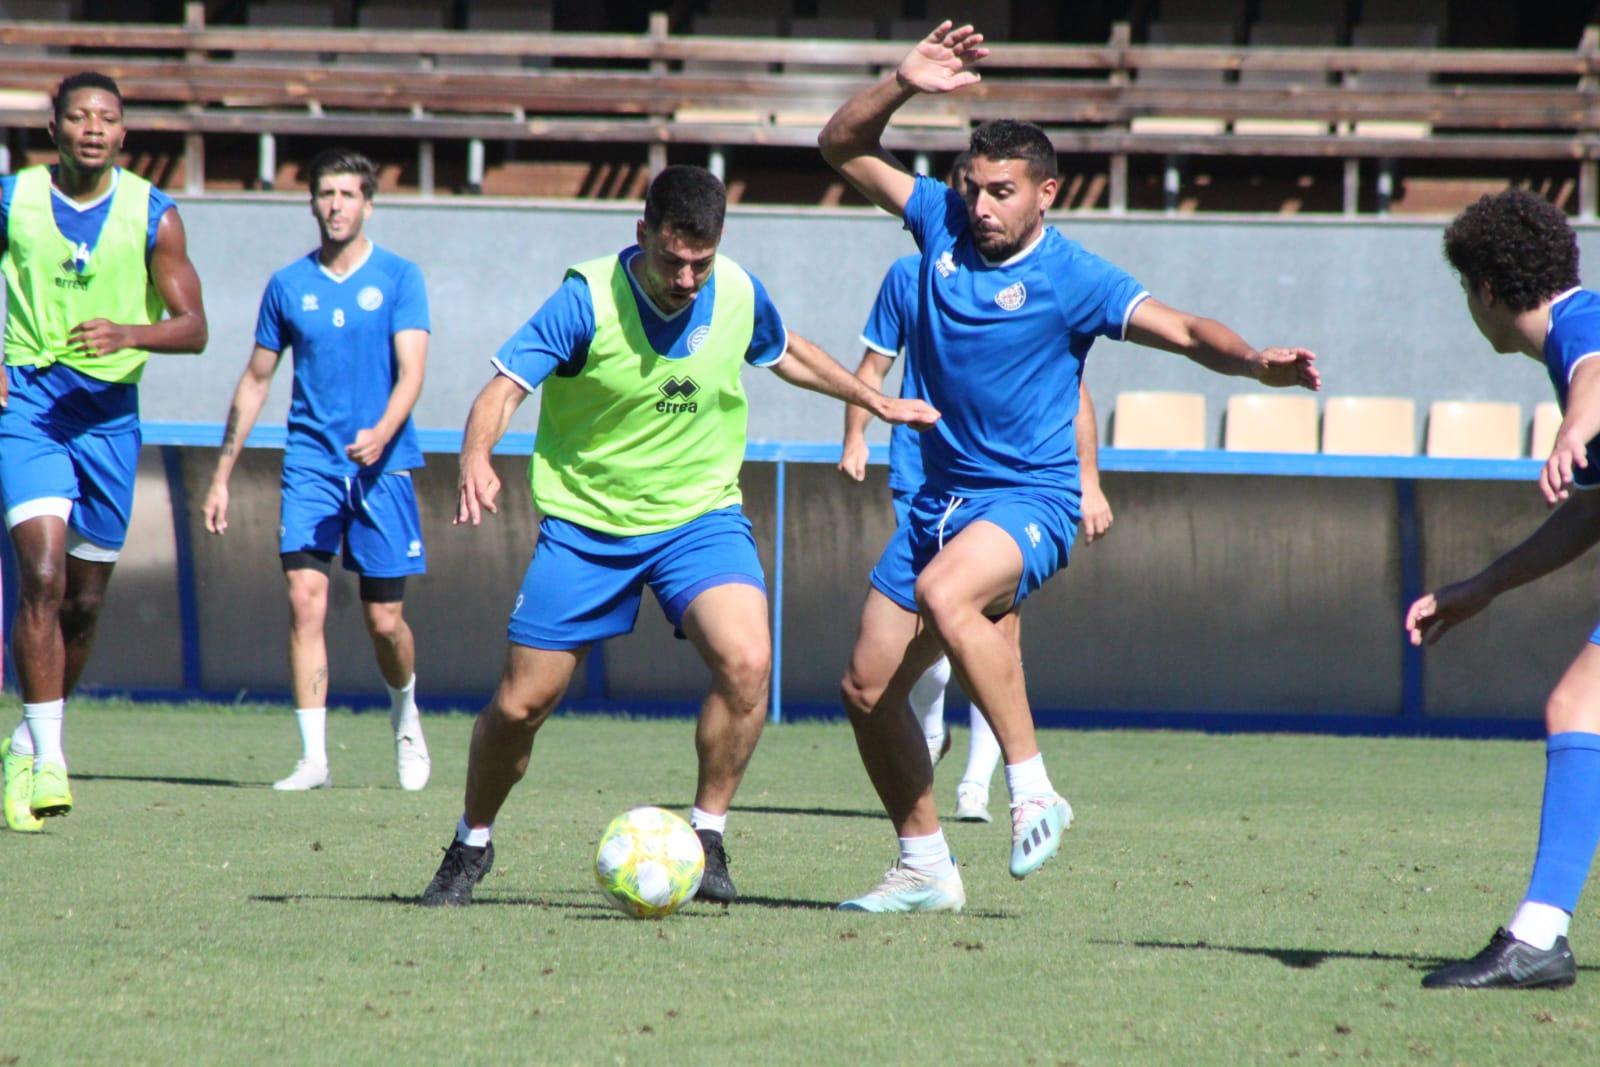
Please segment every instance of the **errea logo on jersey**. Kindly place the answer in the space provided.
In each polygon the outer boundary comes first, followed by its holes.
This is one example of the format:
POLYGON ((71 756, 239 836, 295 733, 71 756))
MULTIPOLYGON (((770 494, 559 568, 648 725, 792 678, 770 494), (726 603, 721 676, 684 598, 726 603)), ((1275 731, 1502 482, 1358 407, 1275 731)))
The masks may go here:
POLYGON ((1023 530, 1031 542, 1032 547, 1038 547, 1042 538, 1041 532, 1037 524, 1029 522, 1023 530))
POLYGON ((319 304, 317 296, 311 293, 302 295, 301 306, 301 312, 314 312, 319 310, 319 304))
POLYGON ((1027 295, 1025 286, 1022 281, 1018 281, 998 292, 994 299, 996 304, 1005 311, 1016 311, 1024 305, 1027 295))
POLYGON ((670 377, 657 388, 665 399, 657 402, 654 409, 659 413, 696 413, 698 409, 697 403, 691 399, 700 391, 700 387, 688 375, 681 378, 670 377))
POLYGON ((951 252, 947 249, 935 261, 935 269, 941 277, 948 278, 956 272, 957 268, 951 252))

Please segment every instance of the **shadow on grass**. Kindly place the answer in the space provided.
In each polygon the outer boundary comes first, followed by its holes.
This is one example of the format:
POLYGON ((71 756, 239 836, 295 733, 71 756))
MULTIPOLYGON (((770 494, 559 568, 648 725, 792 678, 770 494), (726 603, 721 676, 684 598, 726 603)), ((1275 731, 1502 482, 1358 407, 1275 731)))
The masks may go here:
POLYGON ((207 787, 219 787, 249 789, 268 789, 271 783, 259 782, 245 782, 224 779, 145 775, 88 774, 73 772, 71 776, 73 781, 88 781, 135 782, 207 787))
MULTIPOLYGON (((420 897, 416 895, 386 894, 320 894, 297 893, 293 894, 259 894, 246 897, 252 903, 289 904, 311 902, 342 902, 388 904, 420 906, 420 897)), ((596 911, 611 911, 603 902, 574 902, 555 900, 545 897, 485 895, 475 896, 469 907, 492 906, 513 906, 596 911)))
MULTIPOLYGON (((1103 945, 1131 945, 1138 948, 1226 953, 1271 958, 1292 969, 1313 969, 1330 959, 1363 960, 1406 963, 1411 969, 1430 971, 1456 961, 1459 957, 1387 953, 1375 951, 1362 952, 1331 949, 1294 949, 1216 944, 1201 939, 1190 942, 1141 941, 1129 942, 1095 941, 1091 943, 1103 945)), ((1600 965, 1579 965, 1579 971, 1600 971, 1600 965)))
POLYGON ((801 807, 766 805, 746 805, 735 803, 731 810, 735 812, 745 813, 873 819, 887 821, 888 817, 882 810, 846 809, 814 807, 801 807))

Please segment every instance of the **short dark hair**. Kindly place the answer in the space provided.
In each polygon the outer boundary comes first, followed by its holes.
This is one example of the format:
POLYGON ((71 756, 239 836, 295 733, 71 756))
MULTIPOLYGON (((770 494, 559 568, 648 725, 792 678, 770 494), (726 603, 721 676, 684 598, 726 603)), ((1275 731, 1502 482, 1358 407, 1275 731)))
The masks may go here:
POLYGON ((376 192, 377 184, 377 167, 368 157, 351 149, 343 148, 331 148, 320 151, 308 164, 308 186, 314 198, 321 177, 331 174, 353 174, 360 177, 363 197, 370 201, 376 192))
POLYGON ((946 184, 961 192, 961 185, 966 173, 971 169, 972 151, 963 151, 956 156, 952 162, 947 175, 946 184))
POLYGON ((715 241, 720 239, 725 218, 726 190, 721 180, 704 168, 684 164, 665 167, 651 182, 646 193, 643 217, 647 227, 658 232, 663 225, 669 225, 678 233, 702 240, 715 241))
POLYGON ((1579 252, 1576 235, 1562 210, 1546 199, 1522 189, 1512 189, 1485 195, 1462 211, 1447 227, 1442 241, 1445 258, 1470 287, 1488 282, 1495 299, 1514 311, 1532 310, 1553 296, 1579 285, 1579 252))
POLYGON ((83 71, 66 76, 58 83, 52 103, 55 121, 59 124, 63 118, 70 95, 74 92, 86 89, 100 89, 108 92, 117 99, 120 108, 123 104, 123 98, 119 86, 111 77, 96 71, 83 71))
POLYGON ((1041 128, 1031 123, 1008 119, 999 119, 982 123, 971 134, 968 155, 995 160, 1019 159, 1027 162, 1030 174, 1034 179, 1041 181, 1056 178, 1058 174, 1057 158, 1053 144, 1041 128))

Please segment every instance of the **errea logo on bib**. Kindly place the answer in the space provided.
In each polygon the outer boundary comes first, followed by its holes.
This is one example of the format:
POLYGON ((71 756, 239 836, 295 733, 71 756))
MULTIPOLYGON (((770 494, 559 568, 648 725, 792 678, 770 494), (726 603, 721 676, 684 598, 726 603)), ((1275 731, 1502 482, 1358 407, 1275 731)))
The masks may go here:
POLYGON ((1025 303, 1027 294, 1024 282, 1018 281, 998 292, 994 298, 997 305, 1005 311, 1017 311, 1025 303))
POLYGON ((376 311, 382 304, 384 299, 382 291, 374 286, 367 286, 360 291, 357 297, 358 306, 367 311, 376 311))

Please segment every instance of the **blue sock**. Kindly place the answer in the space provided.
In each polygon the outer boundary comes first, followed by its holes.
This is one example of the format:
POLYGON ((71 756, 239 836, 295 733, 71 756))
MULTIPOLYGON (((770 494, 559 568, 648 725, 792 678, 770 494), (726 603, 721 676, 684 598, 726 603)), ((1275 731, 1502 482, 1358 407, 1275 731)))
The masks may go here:
POLYGON ((1526 899, 1560 908, 1574 914, 1600 837, 1600 734, 1574 731, 1550 735, 1547 744, 1547 770, 1541 815, 1540 838, 1526 899))

